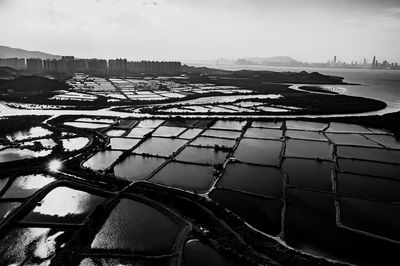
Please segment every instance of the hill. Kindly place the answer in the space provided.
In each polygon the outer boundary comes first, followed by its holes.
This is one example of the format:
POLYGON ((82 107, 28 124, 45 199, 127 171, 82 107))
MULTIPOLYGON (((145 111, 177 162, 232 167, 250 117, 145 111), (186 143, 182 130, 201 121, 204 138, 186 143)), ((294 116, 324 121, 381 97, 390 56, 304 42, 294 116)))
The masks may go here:
POLYGON ((0 67, 0 79, 9 79, 17 77, 19 75, 20 71, 10 67, 2 67, 4 66, 0 67))
POLYGON ((68 89, 68 85, 65 83, 57 80, 51 79, 46 78, 38 76, 22 76, 14 79, 8 80, 0 80, 0 91, 7 94, 12 95, 22 95, 26 94, 30 95, 35 94, 43 94, 50 93, 57 90, 63 90, 68 89))
POLYGON ((277 66, 299 66, 303 64, 303 63, 296 60, 288 56, 277 56, 273 57, 259 57, 241 58, 234 62, 237 64, 244 65, 256 65, 277 66))
POLYGON ((22 49, 9 47, 7 46, 0 46, 0 58, 31 58, 52 59, 58 59, 62 57, 58 55, 54 55, 38 51, 30 51, 22 49))

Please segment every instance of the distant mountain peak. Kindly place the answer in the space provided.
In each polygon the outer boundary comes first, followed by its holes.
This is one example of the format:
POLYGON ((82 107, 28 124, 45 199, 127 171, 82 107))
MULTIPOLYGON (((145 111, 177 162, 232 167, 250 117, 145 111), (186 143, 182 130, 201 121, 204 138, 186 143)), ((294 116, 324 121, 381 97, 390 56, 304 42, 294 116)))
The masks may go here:
POLYGON ((7 46, 1 46, 0 44, 0 58, 31 58, 52 59, 58 59, 62 57, 60 56, 42 52, 38 51, 31 51, 18 48, 15 48, 7 46))

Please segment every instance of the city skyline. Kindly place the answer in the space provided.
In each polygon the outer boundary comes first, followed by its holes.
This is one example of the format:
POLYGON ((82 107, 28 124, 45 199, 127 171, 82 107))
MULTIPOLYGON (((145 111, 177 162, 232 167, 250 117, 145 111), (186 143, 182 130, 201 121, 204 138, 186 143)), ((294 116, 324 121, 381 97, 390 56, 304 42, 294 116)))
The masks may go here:
POLYGON ((356 59, 377 55, 383 60, 400 62, 400 50, 395 48, 400 45, 400 3, 394 0, 374 1, 334 1, 330 0, 318 1, 261 1, 227 0, 217 1, 180 0, 132 1, 118 0, 62 1, 58 0, 40 1, 25 0, 21 1, 0 0, 0 22, 8 26, 0 28, 0 34, 8 41, 4 45, 32 50, 42 50, 50 53, 64 55, 73 55, 80 58, 126 58, 130 60, 213 60, 219 58, 234 58, 258 56, 266 57, 280 55, 289 55, 303 62, 325 62, 335 55, 349 62, 356 59))

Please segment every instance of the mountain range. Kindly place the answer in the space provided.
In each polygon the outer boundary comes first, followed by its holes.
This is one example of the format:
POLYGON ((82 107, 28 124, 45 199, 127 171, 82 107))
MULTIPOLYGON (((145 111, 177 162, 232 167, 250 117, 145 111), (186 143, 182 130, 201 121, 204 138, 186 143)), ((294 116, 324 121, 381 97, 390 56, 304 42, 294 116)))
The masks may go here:
POLYGON ((52 59, 58 59, 62 57, 60 56, 42 52, 38 51, 32 51, 16 48, 14 48, 6 46, 0 46, 0 58, 31 58, 52 59))

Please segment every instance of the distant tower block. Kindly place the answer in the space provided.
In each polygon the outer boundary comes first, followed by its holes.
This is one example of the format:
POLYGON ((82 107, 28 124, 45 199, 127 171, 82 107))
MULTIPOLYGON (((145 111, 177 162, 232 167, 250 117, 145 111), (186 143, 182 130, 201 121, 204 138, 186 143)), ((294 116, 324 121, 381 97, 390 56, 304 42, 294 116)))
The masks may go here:
POLYGON ((333 66, 336 66, 337 57, 335 56, 334 55, 333 66))
POLYGON ((376 56, 374 56, 373 59, 372 63, 372 67, 375 67, 376 65, 376 56))

